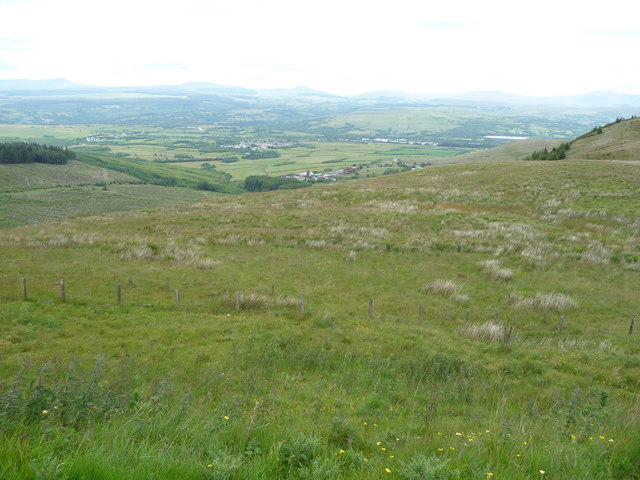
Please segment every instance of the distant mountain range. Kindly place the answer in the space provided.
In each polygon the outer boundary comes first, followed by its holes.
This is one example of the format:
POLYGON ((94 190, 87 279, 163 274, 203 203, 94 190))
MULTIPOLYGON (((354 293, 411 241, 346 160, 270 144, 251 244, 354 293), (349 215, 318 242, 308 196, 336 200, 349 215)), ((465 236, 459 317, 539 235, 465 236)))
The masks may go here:
POLYGON ((31 80, 27 79, 0 80, 0 95, 12 97, 20 96, 85 95, 160 95, 177 96, 210 95, 272 98, 300 98, 334 102, 399 104, 469 106, 473 107, 482 105, 509 106, 595 108, 640 107, 640 95, 625 94, 609 91, 597 91, 578 95, 538 97, 512 94, 499 91, 477 91, 461 94, 414 94, 397 91, 377 91, 351 96, 341 96, 305 87, 282 89, 256 89, 202 82, 191 82, 178 85, 136 86, 111 87, 77 84, 64 79, 31 80))

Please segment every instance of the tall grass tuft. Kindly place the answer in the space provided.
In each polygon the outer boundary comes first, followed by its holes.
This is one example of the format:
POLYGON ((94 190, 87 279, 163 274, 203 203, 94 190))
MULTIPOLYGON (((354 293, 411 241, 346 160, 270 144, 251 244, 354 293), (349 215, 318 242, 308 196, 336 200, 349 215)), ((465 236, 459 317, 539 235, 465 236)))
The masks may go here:
POLYGON ((486 260, 479 263, 480 268, 482 272, 486 274, 492 281, 496 281, 507 282, 511 280, 513 276, 513 271, 507 268, 502 268, 499 261, 494 259, 489 259, 491 260, 486 260))
POLYGON ((488 321, 480 324, 471 324, 464 330, 464 334, 468 337, 474 339, 493 342, 502 342, 510 339, 512 335, 511 330, 506 328, 503 324, 492 321, 488 321))
POLYGON ((547 293, 542 293, 538 292, 533 296, 526 296, 516 293, 511 293, 507 298, 507 303, 516 309, 523 309, 548 311, 550 310, 560 312, 577 307, 577 301, 567 295, 555 292, 547 293))
MULTIPOLYGON (((294 296, 273 296, 256 293, 239 293, 239 299, 241 308, 252 309, 258 309, 270 307, 291 307, 299 305, 299 299, 294 296)), ((235 306, 236 302, 236 296, 226 294, 223 299, 226 304, 230 306, 235 306)))
POLYGON ((423 290, 427 292, 443 295, 451 295, 455 294, 458 290, 459 286, 455 282, 451 280, 446 280, 438 279, 424 286, 423 290))

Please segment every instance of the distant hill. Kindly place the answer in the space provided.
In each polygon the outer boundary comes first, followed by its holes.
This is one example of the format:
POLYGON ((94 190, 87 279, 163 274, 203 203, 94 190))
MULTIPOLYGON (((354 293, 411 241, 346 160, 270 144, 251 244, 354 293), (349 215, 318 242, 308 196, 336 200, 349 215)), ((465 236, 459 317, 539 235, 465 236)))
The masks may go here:
POLYGON ((597 128, 572 142, 571 147, 566 156, 571 159, 604 159, 627 160, 640 160, 640 118, 633 118, 612 123, 601 128, 601 134, 597 128))

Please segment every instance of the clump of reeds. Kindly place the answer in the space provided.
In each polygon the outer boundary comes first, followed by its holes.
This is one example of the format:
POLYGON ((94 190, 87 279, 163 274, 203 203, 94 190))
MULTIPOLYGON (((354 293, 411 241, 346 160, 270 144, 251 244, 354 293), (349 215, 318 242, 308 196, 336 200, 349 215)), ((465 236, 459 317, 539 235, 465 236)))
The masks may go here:
POLYGON ((493 342, 501 342, 510 340, 512 336, 512 327, 505 327, 502 323, 494 321, 488 321, 483 323, 476 323, 468 325, 464 330, 464 334, 468 337, 474 339, 493 342))
POLYGON ((502 268, 499 261, 500 260, 491 259, 489 260, 485 260, 479 263, 482 272, 486 274, 493 281, 497 281, 508 282, 513 276, 513 271, 508 268, 502 268))
POLYGON ((239 302, 241 308, 252 309, 257 309, 269 307, 284 307, 299 306, 299 299, 294 296, 285 296, 267 295, 253 292, 251 293, 245 293, 239 292, 236 294, 231 295, 226 292, 223 298, 225 303, 235 306, 239 302))
POLYGON ((459 287, 455 282, 451 280, 446 280, 438 279, 424 286, 424 290, 427 292, 444 295, 452 295, 457 293, 459 287))
POLYGON ((507 303, 516 309, 530 309, 548 311, 550 310, 560 312, 564 311, 568 309, 577 307, 577 303, 574 299, 567 295, 555 292, 545 293, 538 292, 532 296, 526 296, 516 293, 511 293, 507 298, 507 303))
POLYGON ((422 288, 426 292, 450 297, 455 303, 466 303, 469 299, 469 295, 460 292, 460 286, 456 282, 449 280, 437 279, 422 288))

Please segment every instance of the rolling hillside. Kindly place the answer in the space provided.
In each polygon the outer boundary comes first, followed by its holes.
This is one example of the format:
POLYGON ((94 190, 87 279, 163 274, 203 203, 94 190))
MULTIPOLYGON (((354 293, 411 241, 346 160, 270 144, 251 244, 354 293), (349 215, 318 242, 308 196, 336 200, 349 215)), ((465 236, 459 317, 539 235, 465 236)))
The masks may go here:
POLYGON ((567 156, 568 158, 583 159, 637 160, 640 160, 640 118, 633 118, 610 124, 602 128, 602 133, 597 133, 597 130, 589 133, 580 137, 573 142, 567 156))
POLYGON ((7 192, 30 190, 45 188, 84 185, 94 185, 98 183, 132 183, 138 181, 135 177, 111 170, 95 167, 76 160, 72 160, 64 165, 52 165, 36 163, 24 164, 6 164, 0 165, 0 191, 7 192))
POLYGON ((198 182, 212 182, 205 185, 221 185, 228 182, 225 176, 214 172, 195 172, 191 169, 141 162, 124 161, 119 158, 80 153, 77 160, 73 160, 64 165, 28 164, 0 164, 0 228, 14 227, 80 215, 98 215, 116 211, 160 207, 194 202, 212 196, 214 192, 193 188, 199 186, 198 182), (177 186, 152 185, 157 183, 177 186))
POLYGON ((637 293, 640 288, 640 163, 570 160, 553 162, 488 162, 447 166, 301 190, 214 197, 194 204, 154 210, 114 213, 106 217, 85 217, 0 231, 0 468, 0 478, 363 479, 640 479, 640 347, 632 319, 640 313, 637 293))
POLYGON ((505 144, 489 149, 476 151, 449 158, 443 160, 453 163, 495 162, 504 161, 515 161, 523 158, 535 151, 546 148, 550 149, 560 144, 562 140, 536 139, 528 139, 524 140, 515 140, 505 144))

